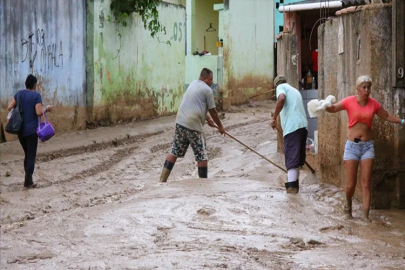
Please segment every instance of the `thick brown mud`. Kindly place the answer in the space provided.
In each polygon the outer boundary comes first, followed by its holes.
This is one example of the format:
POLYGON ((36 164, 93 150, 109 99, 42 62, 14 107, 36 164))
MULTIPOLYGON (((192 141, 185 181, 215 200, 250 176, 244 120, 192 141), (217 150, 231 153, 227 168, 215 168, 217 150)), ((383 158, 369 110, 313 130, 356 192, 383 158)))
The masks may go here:
MULTIPOLYGON (((158 182, 164 160, 170 148, 174 130, 174 116, 153 120, 77 132, 57 136, 47 143, 40 145, 35 174, 39 189, 23 190, 22 150, 17 142, 0 144, 0 214, 0 269, 405 269, 405 212, 401 210, 371 210, 372 224, 361 220, 361 202, 354 201, 353 219, 345 219, 343 212, 344 193, 342 189, 322 183, 306 169, 302 170, 300 192, 296 195, 286 194, 284 187, 285 173, 230 138, 221 136, 213 129, 205 126, 205 135, 209 153, 209 179, 199 179, 191 148, 184 159, 179 158, 167 183, 158 182)), ((283 168, 284 156, 276 151, 277 135, 269 126, 270 111, 274 109, 274 101, 267 101, 231 109, 223 115, 224 124, 228 132, 283 168)))

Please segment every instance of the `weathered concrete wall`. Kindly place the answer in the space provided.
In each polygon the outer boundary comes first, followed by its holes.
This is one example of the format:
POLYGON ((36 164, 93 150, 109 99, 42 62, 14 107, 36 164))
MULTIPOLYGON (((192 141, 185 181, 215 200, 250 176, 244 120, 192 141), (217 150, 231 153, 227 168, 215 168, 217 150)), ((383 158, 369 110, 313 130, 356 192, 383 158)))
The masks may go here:
POLYGON ((272 82, 274 71, 274 55, 273 51, 274 37, 274 5, 272 1, 262 0, 224 0, 224 38, 223 59, 224 63, 223 76, 224 85, 223 100, 223 108, 226 109, 232 104, 239 104, 248 101, 248 98, 255 93, 272 89, 272 82))
MULTIPOLYGON (((318 154, 320 166, 320 176, 323 181, 334 184, 338 186, 344 186, 346 182, 342 158, 344 147, 347 123, 347 116, 342 113, 333 114, 325 113, 318 116, 318 154)), ((318 69, 318 79, 319 77, 318 92, 319 98, 323 98, 330 94, 335 96, 339 101, 348 95, 345 91, 346 87, 338 84, 338 81, 350 82, 350 79, 338 75, 339 69, 343 72, 347 70, 353 73, 354 69, 349 65, 342 67, 342 61, 338 61, 339 56, 337 43, 338 35, 338 27, 339 19, 337 20, 331 20, 326 22, 318 28, 318 34, 319 38, 318 47, 319 56, 318 69)), ((352 90, 350 94, 354 94, 353 87, 352 90)), ((347 52, 345 56, 351 56, 347 52)), ((354 84, 356 79, 352 79, 354 84)))
POLYGON ((293 34, 286 33, 282 33, 280 37, 277 42, 277 48, 283 48, 277 51, 277 74, 284 75, 286 79, 289 84, 299 90, 299 85, 298 62, 298 39, 297 35, 293 34))
MULTIPOLYGON (((277 51, 277 75, 284 75, 286 79, 289 84, 299 90, 298 58, 298 37, 296 34, 282 33, 277 41, 277 48, 279 48, 277 51)), ((277 138, 277 148, 279 152, 283 152, 283 135, 280 133, 278 133, 277 138)), ((278 126, 281 126, 280 122, 278 126)), ((280 121, 280 118, 277 119, 280 121)))
MULTIPOLYGON (((364 6, 358 11, 344 15, 329 21, 319 27, 318 31, 319 39, 319 97, 324 98, 328 95, 335 95, 339 101, 347 96, 356 94, 355 83, 358 76, 369 73, 373 81, 371 96, 379 101, 386 110, 404 118, 403 103, 398 100, 405 98, 403 93, 398 93, 392 89, 391 78, 392 67, 391 42, 391 16, 391 4, 386 5, 370 5, 364 6)), ((405 181, 404 174, 401 170, 399 161, 405 151, 404 141, 399 138, 404 136, 404 130, 398 125, 383 121, 376 117, 373 124, 373 133, 375 141, 376 160, 372 177, 372 207, 379 208, 399 207, 401 195, 400 185, 405 181)), ((345 111, 337 114, 323 113, 318 120, 319 132, 319 159, 321 170, 321 177, 324 181, 344 187, 346 183, 345 172, 342 159, 347 132, 347 115, 345 111)), ((361 181, 359 180, 356 196, 361 198, 361 181)))
MULTIPOLYGON (((41 94, 44 105, 51 104, 55 106, 55 113, 47 115, 49 119, 54 125, 57 132, 74 129, 83 123, 85 116, 86 82, 85 59, 85 48, 86 42, 85 33, 86 29, 85 22, 85 0, 74 1, 56 0, 52 1, 42 0, 33 1, 17 0, 1 0, 0 5, 0 64, 0 95, 1 109, 0 116, 2 124, 6 124, 7 106, 14 94, 20 89, 24 89, 26 76, 32 72, 39 80, 37 90, 41 94)), ((7 132, 7 140, 14 139, 7 132)))
POLYGON ((93 69, 91 90, 93 94, 88 104, 93 104, 92 119, 88 119, 97 123, 114 123, 121 120, 130 120, 134 118, 145 118, 153 116, 170 114, 176 112, 181 101, 185 86, 184 78, 185 74, 185 36, 186 32, 185 17, 185 7, 163 2, 158 9, 160 22, 166 26, 167 35, 160 34, 154 39, 150 36, 150 32, 144 29, 142 21, 138 15, 133 15, 127 27, 108 21, 108 16, 112 14, 109 8, 111 1, 107 0, 101 1, 87 2, 89 12, 88 17, 88 30, 92 36, 88 43, 88 55, 93 58, 93 69), (171 46, 165 43, 170 40, 171 46))

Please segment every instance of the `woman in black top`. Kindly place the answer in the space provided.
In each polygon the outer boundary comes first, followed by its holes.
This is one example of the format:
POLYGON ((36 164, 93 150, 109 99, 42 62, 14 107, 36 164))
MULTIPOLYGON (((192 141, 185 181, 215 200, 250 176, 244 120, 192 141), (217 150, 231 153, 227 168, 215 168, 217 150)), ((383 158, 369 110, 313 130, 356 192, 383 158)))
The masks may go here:
MULTIPOLYGON (((38 124, 38 116, 43 116, 43 108, 41 96, 36 90, 37 82, 37 78, 31 74, 27 76, 25 83, 26 89, 17 92, 12 99, 8 107, 9 112, 16 106, 16 100, 21 101, 20 106, 23 113, 23 124, 21 132, 18 137, 25 154, 24 163, 25 177, 24 188, 34 188, 37 186, 33 181, 33 175, 37 150, 38 138, 36 131, 38 124)), ((51 112, 53 108, 48 105, 45 110, 45 112, 49 111, 51 112)))

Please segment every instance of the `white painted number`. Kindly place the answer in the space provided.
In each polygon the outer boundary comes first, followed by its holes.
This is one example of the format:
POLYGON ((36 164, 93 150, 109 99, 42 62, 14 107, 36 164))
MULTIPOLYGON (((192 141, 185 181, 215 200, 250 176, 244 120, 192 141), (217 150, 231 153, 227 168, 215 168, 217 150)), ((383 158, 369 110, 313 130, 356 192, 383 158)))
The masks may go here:
POLYGON ((398 68, 398 78, 404 78, 404 69, 401 67, 402 68, 398 68))

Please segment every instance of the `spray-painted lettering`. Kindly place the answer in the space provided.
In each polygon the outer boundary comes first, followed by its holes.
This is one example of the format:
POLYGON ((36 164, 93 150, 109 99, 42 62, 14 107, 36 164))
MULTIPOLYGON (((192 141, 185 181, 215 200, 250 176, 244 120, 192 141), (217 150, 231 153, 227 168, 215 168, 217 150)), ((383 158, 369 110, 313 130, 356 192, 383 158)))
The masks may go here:
POLYGON ((42 29, 37 29, 36 33, 30 33, 26 39, 25 37, 21 39, 22 55, 22 63, 26 62, 28 60, 30 68, 33 69, 35 65, 41 72, 45 72, 50 69, 62 67, 63 69, 63 44, 61 40, 58 45, 58 43, 54 43, 46 44, 45 31, 42 29), (36 65, 37 53, 39 57, 36 65))

